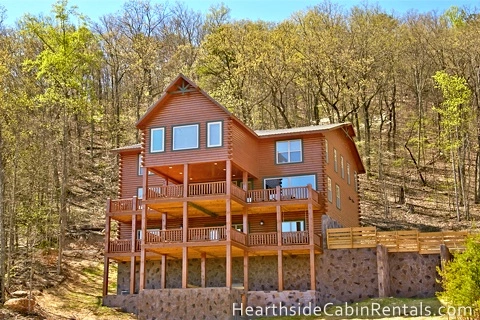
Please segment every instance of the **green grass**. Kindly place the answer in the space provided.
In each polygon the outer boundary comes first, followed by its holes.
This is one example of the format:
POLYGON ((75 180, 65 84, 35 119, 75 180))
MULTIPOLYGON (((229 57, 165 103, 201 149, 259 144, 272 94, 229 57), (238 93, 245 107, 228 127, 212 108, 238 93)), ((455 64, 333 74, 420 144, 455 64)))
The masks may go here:
POLYGON ((375 298, 356 303, 352 303, 333 306, 329 305, 326 310, 322 310, 315 315, 305 316, 293 316, 269 317, 259 318, 263 319, 308 320, 315 319, 321 320, 360 319, 405 319, 414 318, 419 320, 424 319, 448 319, 448 316, 443 316, 440 314, 444 311, 442 303, 436 298, 411 299, 403 298, 375 298))

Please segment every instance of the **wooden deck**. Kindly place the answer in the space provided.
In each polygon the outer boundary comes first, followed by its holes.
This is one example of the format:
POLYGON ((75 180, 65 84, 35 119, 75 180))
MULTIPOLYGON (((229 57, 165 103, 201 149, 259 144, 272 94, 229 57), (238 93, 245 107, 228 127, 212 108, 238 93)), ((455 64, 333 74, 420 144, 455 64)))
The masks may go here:
POLYGON ((375 227, 359 227, 357 228, 340 228, 327 230, 327 249, 375 248, 379 244, 384 245, 388 250, 388 252, 417 252, 421 254, 440 254, 440 244, 444 244, 452 251, 460 251, 465 249, 465 239, 469 233, 465 231, 422 232, 415 230, 393 231, 377 231, 375 227))
POLYGON ((279 204, 286 207, 289 211, 302 210, 310 201, 315 208, 320 208, 320 194, 309 186, 301 187, 249 190, 245 191, 234 184, 230 186, 231 193, 227 195, 226 181, 198 183, 188 185, 188 192, 185 194, 183 185, 149 186, 144 200, 134 197, 126 199, 108 200, 107 205, 107 215, 118 221, 127 222, 131 221, 133 213, 140 214, 144 205, 148 205, 148 218, 155 215, 155 212, 168 212, 173 216, 182 216, 182 210, 181 201, 188 201, 192 204, 190 217, 204 215, 206 211, 196 210, 200 207, 221 216, 225 214, 225 200, 229 197, 233 200, 231 206, 231 212, 240 212, 246 207, 253 213, 262 213, 271 211, 271 208, 279 204))
MULTIPOLYGON (((153 251, 158 251, 164 248, 174 252, 184 246, 193 247, 201 247, 205 250, 210 247, 224 246, 227 240, 226 231, 226 226, 218 227, 192 228, 188 229, 188 240, 183 242, 183 229, 172 229, 153 231, 148 231, 145 240, 146 249, 153 251)), ((278 232, 254 233, 246 234, 233 228, 231 230, 231 239, 232 245, 253 253, 258 250, 265 251, 277 251, 278 249, 295 250, 296 248, 303 249, 310 245, 309 231, 289 232, 282 232, 282 236, 279 245, 278 232)), ((141 240, 136 240, 135 250, 132 251, 131 240, 127 239, 110 240, 108 253, 113 257, 117 254, 122 253, 132 253, 141 251, 141 240)), ((320 235, 315 234, 313 241, 316 251, 321 253, 322 240, 320 235)))

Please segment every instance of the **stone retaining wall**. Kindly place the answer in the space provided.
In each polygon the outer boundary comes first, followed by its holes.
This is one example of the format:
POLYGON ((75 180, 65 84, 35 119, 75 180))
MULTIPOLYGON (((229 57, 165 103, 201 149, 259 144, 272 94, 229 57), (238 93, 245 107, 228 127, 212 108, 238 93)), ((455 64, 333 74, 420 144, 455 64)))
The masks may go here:
MULTIPOLYGON (((248 301, 248 305, 253 307, 254 309, 261 308, 262 314, 264 316, 281 316, 306 314, 310 314, 313 310, 309 313, 306 308, 311 309, 318 305, 318 299, 319 295, 317 291, 308 290, 308 291, 289 290, 285 291, 271 291, 267 292, 263 291, 249 291, 247 295, 248 301)), ((259 313, 253 313, 257 315, 259 313)))
POLYGON ((234 304, 241 305, 242 297, 242 291, 237 289, 217 288, 194 288, 186 290, 178 289, 150 290, 143 290, 138 296, 138 319, 221 319, 234 319, 233 312, 233 308, 234 304))
POLYGON ((120 311, 137 314, 138 311, 137 306, 137 301, 138 295, 136 294, 131 294, 133 295, 127 294, 129 295, 110 295, 103 297, 103 305, 114 308, 118 308, 122 310, 120 311))

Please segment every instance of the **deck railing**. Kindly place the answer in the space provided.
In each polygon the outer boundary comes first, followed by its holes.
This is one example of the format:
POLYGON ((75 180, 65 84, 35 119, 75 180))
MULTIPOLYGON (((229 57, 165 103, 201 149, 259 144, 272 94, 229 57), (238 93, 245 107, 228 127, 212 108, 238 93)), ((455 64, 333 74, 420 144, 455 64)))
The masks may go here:
POLYGON ((247 235, 244 233, 239 231, 234 228, 232 228, 231 231, 231 240, 244 245, 247 245, 247 235))
POLYGON ((111 200, 110 205, 110 212, 114 213, 126 211, 134 211, 132 210, 133 206, 133 203, 132 198, 128 198, 130 199, 123 199, 111 200))
POLYGON ((213 241, 226 240, 226 229, 225 225, 220 227, 215 227, 193 228, 189 228, 188 231, 188 241, 213 241))
POLYGON ((252 233, 248 234, 248 245, 251 246, 264 246, 277 245, 278 243, 277 236, 277 232, 270 232, 266 233, 252 233))
POLYGON ((247 202, 252 203, 268 201, 275 201, 277 200, 276 195, 276 189, 261 189, 259 190, 249 190, 245 193, 247 193, 247 202))
POLYGON ((236 197, 244 201, 246 200, 246 191, 236 185, 232 183, 231 188, 231 194, 236 197))
POLYGON ((122 253, 131 252, 131 240, 128 240, 120 239, 118 240, 111 240, 109 246, 109 252, 112 253, 122 253))
POLYGON ((322 239, 321 235, 317 234, 314 234, 314 244, 320 247, 322 247, 322 239))
POLYGON ((147 235, 145 239, 146 244, 165 243, 177 242, 181 242, 183 241, 182 233, 183 235, 182 229, 178 228, 177 229, 157 230, 151 231, 147 231, 147 235))
POLYGON ((417 230, 393 231, 377 231, 375 227, 359 227, 355 228, 349 228, 327 229, 327 245, 328 249, 372 248, 374 248, 379 244, 383 245, 387 248, 389 252, 418 252, 421 254, 438 254, 440 251, 440 245, 445 244, 451 250, 463 250, 466 238, 469 233, 466 231, 453 232, 455 231, 437 232, 420 232, 417 230))
POLYGON ((164 186, 156 186, 148 187, 148 199, 170 198, 179 198, 183 197, 183 185, 168 185, 164 186))
POLYGON ((287 188, 282 188, 281 191, 281 200, 300 199, 308 199, 308 187, 289 187, 287 188))
POLYGON ((299 231, 295 232, 282 232, 282 244, 284 245, 299 244, 309 244, 309 236, 308 231, 299 231))
POLYGON ((226 194, 226 183, 225 181, 221 181, 219 182, 197 183, 189 184, 188 187, 189 196, 200 196, 211 195, 226 194))

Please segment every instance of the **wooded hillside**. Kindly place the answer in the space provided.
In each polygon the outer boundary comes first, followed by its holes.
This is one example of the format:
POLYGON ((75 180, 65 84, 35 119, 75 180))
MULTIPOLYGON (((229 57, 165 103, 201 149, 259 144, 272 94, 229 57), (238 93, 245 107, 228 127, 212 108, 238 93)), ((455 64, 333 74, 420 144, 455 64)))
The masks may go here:
POLYGON ((480 16, 478 10, 454 7, 439 13, 393 15, 376 6, 362 6, 347 10, 330 2, 322 2, 279 23, 230 19, 228 8, 222 5, 212 7, 206 15, 190 10, 186 4, 153 4, 147 1, 135 0, 126 3, 122 9, 93 22, 63 0, 53 4, 51 13, 40 16, 26 15, 14 26, 4 24, 5 10, 0 9, 0 210, 1 274, 7 275, 4 284, 9 285, 15 255, 20 249, 55 248, 59 250, 58 269, 60 274, 65 237, 77 227, 101 227, 104 222, 104 205, 106 197, 117 197, 117 160, 110 149, 139 142, 135 123, 171 80, 181 72, 191 78, 253 129, 270 129, 349 121, 355 125, 358 144, 368 175, 361 178, 363 223, 384 228, 465 228, 478 217, 480 198, 480 16))

